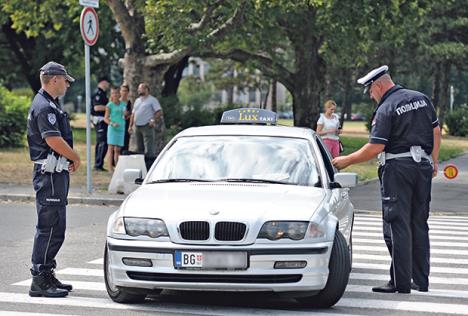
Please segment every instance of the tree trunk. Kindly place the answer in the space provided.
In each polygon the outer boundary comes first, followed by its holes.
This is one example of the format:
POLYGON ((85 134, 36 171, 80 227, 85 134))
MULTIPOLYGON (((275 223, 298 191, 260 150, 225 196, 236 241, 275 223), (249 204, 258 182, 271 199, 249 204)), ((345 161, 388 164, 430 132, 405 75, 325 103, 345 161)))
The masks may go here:
POLYGON ((323 61, 318 55, 317 51, 310 50, 305 54, 296 54, 296 63, 300 65, 300 67, 295 67, 300 70, 293 75, 294 86, 291 92, 293 99, 294 125, 300 127, 307 127, 316 130, 317 121, 319 117, 321 108, 320 97, 321 92, 323 92, 323 82, 324 72, 323 61))
POLYGON ((227 95, 227 104, 229 105, 233 105, 234 103, 234 86, 231 86, 226 89, 227 95))
POLYGON ((436 110, 439 106, 440 98, 440 89, 441 69, 441 65, 440 63, 436 63, 433 75, 432 90, 432 102, 436 110))
POLYGON ((183 71, 188 65, 189 56, 186 56, 180 61, 176 64, 172 65, 164 75, 164 86, 162 92, 162 97, 174 96, 176 95, 180 82, 182 78, 183 71))
MULTIPOLYGON (((351 102, 352 96, 351 81, 349 80, 344 80, 342 93, 343 93, 343 102, 341 111, 340 124, 340 125, 343 129, 344 123, 344 118, 346 114, 348 118, 351 118, 352 106, 351 102)), ((346 76, 343 78, 350 78, 350 76, 346 76)))
POLYGON ((272 81, 271 98, 271 109, 273 112, 277 112, 277 84, 278 84, 276 80, 274 80, 272 81))
POLYGON ((123 70, 124 81, 128 84, 130 88, 129 99, 133 101, 138 97, 137 90, 139 83, 147 83, 150 89, 150 94, 157 97, 160 97, 162 92, 162 84, 165 72, 169 69, 169 65, 165 64, 162 64, 155 67, 149 67, 143 64, 147 55, 135 52, 127 52, 124 57, 122 66, 123 70))
POLYGON ((450 101, 449 98, 449 88, 450 78, 451 62, 449 61, 444 61, 441 68, 442 72, 441 74, 440 89, 441 87, 440 100, 439 113, 438 117, 441 128, 443 127, 445 117, 445 113, 448 105, 450 101))

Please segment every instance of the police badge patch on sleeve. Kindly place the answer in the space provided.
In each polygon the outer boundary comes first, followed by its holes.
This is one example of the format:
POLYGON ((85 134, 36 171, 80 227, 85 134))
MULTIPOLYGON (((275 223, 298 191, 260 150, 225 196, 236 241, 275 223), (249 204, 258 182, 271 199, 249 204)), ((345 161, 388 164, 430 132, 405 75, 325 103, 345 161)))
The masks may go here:
POLYGON ((53 113, 49 113, 48 116, 48 120, 50 124, 54 125, 56 122, 56 115, 53 113))

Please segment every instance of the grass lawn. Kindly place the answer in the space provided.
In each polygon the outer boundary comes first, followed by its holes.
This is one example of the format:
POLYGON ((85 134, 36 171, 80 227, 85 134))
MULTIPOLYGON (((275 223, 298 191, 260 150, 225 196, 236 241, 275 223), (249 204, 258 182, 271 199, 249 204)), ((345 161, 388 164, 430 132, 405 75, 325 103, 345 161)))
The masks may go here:
MULTIPOLYGON (((31 184, 32 164, 29 158, 29 152, 26 146, 22 148, 4 148, 0 149, 0 182, 5 183, 10 183, 31 184)), ((72 186, 86 186, 86 140, 85 117, 83 114, 78 114, 72 123, 74 136, 75 147, 78 151, 82 160, 82 164, 78 172, 71 177, 72 186)), ((348 154, 360 148, 368 141, 368 134, 365 127, 364 122, 345 122, 343 132, 341 139, 344 145, 345 149, 343 154, 348 154)), ((440 153, 440 161, 444 161, 458 156, 465 152, 468 152, 468 138, 457 138, 444 135, 440 153)), ((377 177, 377 159, 371 161, 348 167, 343 171, 356 172, 359 176, 360 181, 372 179, 377 177)), ((93 184, 96 189, 101 190, 106 190, 111 178, 111 173, 107 172, 93 172, 93 184)), ((94 153, 95 133, 92 129, 92 143, 91 154, 92 164, 94 161, 94 153)), ((280 120, 280 125, 292 125, 292 120, 280 120)))

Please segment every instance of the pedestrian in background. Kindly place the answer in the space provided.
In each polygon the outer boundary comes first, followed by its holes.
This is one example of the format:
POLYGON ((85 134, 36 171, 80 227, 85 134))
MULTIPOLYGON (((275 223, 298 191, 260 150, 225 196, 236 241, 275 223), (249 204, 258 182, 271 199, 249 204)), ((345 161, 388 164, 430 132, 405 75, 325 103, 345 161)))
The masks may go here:
POLYGON ((125 102, 121 101, 120 89, 116 87, 111 87, 111 95, 110 102, 108 103, 106 108, 104 121, 108 124, 107 137, 108 149, 108 153, 109 171, 113 171, 115 166, 117 165, 118 159, 120 155, 121 149, 124 145, 125 131, 125 118, 126 106, 125 102))
POLYGON ((96 133, 95 158, 95 162, 94 169, 98 171, 106 171, 104 168, 104 162, 106 154, 108 149, 107 142, 107 129, 108 125, 104 122, 104 118, 107 105, 109 101, 107 97, 107 91, 110 85, 109 81, 107 77, 101 77, 98 82, 96 90, 92 98, 92 103, 91 113, 93 116, 93 123, 96 133))
POLYGON ((125 130, 124 145, 122 148, 122 154, 126 155, 129 151, 130 134, 128 131, 130 124, 130 119, 132 112, 132 104, 130 100, 128 98, 129 90, 129 86, 126 84, 122 84, 120 88, 120 101, 124 102, 126 104, 125 121, 125 130))
POLYGON ((27 138, 29 146, 30 158, 34 161, 33 174, 33 185, 36 195, 37 222, 32 254, 32 282, 29 295, 35 297, 65 297, 73 289, 71 285, 62 283, 56 278, 53 270, 57 267, 55 258, 64 241, 66 225, 66 208, 70 177, 68 172, 74 172, 80 167, 80 159, 78 154, 73 148, 73 137, 67 113, 63 111, 59 103, 58 98, 65 95, 67 89, 74 80, 67 72, 63 65, 53 62, 49 62, 40 69, 41 88, 34 98, 29 111, 27 126, 27 138))
POLYGON ((372 128, 369 143, 354 153, 333 159, 333 164, 340 170, 350 165, 366 161, 380 154, 380 166, 378 172, 381 188, 383 227, 384 239, 391 257, 390 279, 386 284, 372 288, 373 292, 392 293, 410 293, 411 289, 427 293, 429 285, 430 251, 428 221, 432 179, 438 172, 438 157, 441 139, 439 123, 433 105, 427 96, 419 92, 410 90, 394 84, 388 72, 388 66, 383 66, 373 70, 357 81, 365 86, 365 90, 378 104, 371 121, 372 128))
POLYGON ((319 118, 317 122, 317 128, 316 133, 321 136, 325 144, 328 148, 333 158, 337 157, 340 152, 340 147, 339 134, 341 133, 339 116, 335 114, 336 108, 336 102, 332 100, 325 101, 324 109, 324 113, 321 113, 319 118))
POLYGON ((147 168, 149 169, 156 157, 155 127, 159 124, 161 124, 162 116, 162 110, 159 101, 154 96, 150 95, 149 87, 145 82, 138 85, 138 92, 139 96, 136 100, 134 106, 130 120, 130 126, 128 130, 132 137, 135 137, 136 147, 136 152, 145 155, 145 160, 147 168))

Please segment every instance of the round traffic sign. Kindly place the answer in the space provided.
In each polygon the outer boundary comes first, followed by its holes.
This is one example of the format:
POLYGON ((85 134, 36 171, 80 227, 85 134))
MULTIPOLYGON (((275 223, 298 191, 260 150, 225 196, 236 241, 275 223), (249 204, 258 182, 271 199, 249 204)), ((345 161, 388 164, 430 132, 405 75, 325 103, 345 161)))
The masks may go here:
POLYGON ((82 11, 80 19, 80 26, 81 34, 85 42, 89 46, 93 46, 97 41, 99 34, 99 24, 98 17, 96 12, 93 8, 89 7, 85 7, 82 11))
POLYGON ((444 169, 444 173, 445 177, 449 179, 453 179, 457 177, 458 173, 458 171, 457 166, 449 164, 451 165, 447 165, 444 169))

